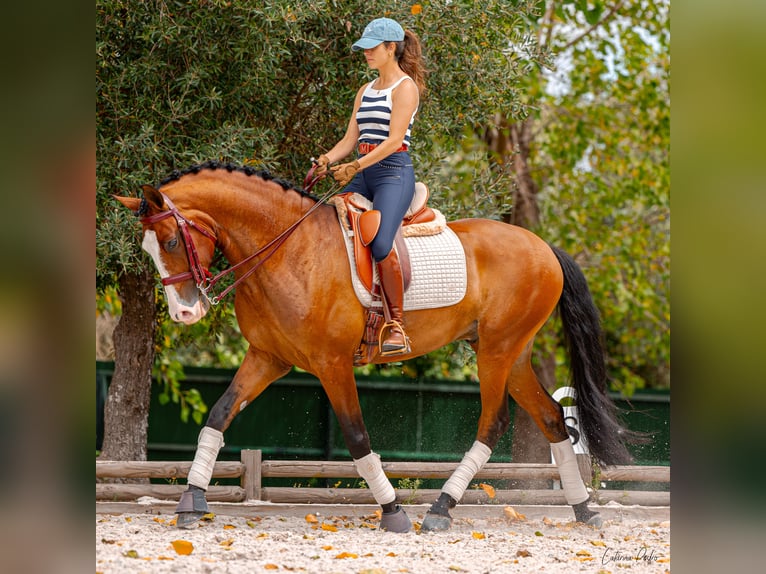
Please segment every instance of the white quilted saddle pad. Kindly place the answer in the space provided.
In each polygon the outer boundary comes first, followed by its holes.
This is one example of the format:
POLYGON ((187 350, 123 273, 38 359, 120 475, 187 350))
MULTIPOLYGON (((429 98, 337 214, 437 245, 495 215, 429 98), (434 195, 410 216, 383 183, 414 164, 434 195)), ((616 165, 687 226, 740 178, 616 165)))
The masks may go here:
MULTIPOLYGON (((467 276, 465 254, 457 235, 447 226, 444 231, 435 235, 404 237, 410 256, 412 272, 411 282, 404 296, 403 305, 405 311, 443 307, 452 305, 461 301, 465 295, 467 284, 467 276)), ((357 273, 353 252, 353 243, 348 231, 341 225, 350 265, 354 290, 360 302, 367 308, 382 306, 380 301, 373 302, 371 294, 366 290, 357 273)), ((373 281, 379 283, 376 266, 373 266, 373 281)))

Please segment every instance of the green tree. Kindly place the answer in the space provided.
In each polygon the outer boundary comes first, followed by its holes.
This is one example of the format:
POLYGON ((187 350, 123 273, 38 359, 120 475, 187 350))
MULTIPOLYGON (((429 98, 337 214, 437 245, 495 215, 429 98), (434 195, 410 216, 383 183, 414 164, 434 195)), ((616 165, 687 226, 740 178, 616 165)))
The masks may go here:
MULTIPOLYGON (((449 207, 472 189, 496 186, 497 175, 467 165, 457 181, 443 165, 451 163, 453 151, 461 147, 466 125, 483 121, 501 109, 524 114, 515 86, 532 63, 507 57, 509 43, 524 45, 529 20, 536 19, 539 2, 460 2, 406 5, 395 1, 373 3, 350 0, 305 3, 287 2, 201 1, 191 3, 164 1, 98 0, 97 5, 96 72, 97 106, 97 285, 100 290, 116 285, 125 305, 115 336, 116 370, 107 402, 103 456, 108 458, 145 458, 145 428, 155 344, 162 345, 167 328, 156 330, 155 308, 158 292, 148 261, 140 254, 136 222, 110 198, 110 193, 134 194, 142 183, 156 183, 171 171, 214 157, 257 166, 298 182, 308 167, 308 158, 330 147, 344 132, 355 91, 369 76, 369 70, 350 47, 368 21, 382 15, 393 16, 422 37, 431 74, 429 94, 424 98, 414 136, 417 145, 413 155, 422 175, 437 191, 435 202, 449 207), (129 444, 125 439, 130 432, 138 437, 129 444)), ((224 311, 211 318, 214 326, 202 329, 214 336, 222 331, 214 322, 231 316, 224 311)), ((483 211, 491 216, 492 203, 483 211)))

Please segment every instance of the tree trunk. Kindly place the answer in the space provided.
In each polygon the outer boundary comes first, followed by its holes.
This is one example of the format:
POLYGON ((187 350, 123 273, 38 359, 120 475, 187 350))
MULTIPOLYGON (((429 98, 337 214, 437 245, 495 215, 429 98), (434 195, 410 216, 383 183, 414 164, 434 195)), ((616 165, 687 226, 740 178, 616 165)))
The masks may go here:
POLYGON ((101 458, 105 460, 146 460, 148 419, 154 355, 155 307, 153 274, 147 269, 137 274, 123 274, 119 280, 119 290, 123 305, 123 313, 114 331, 115 367, 104 410, 104 438, 101 458))
MULTIPOLYGON (((529 229, 533 229, 539 225, 539 206, 537 200, 538 187, 532 176, 529 164, 530 149, 534 137, 532 120, 528 119, 510 125, 507 118, 498 115, 495 119, 496 128, 486 133, 486 140, 497 161, 510 165, 515 173, 515 186, 513 190, 512 212, 503 215, 503 221, 529 229)), ((551 463, 551 455, 549 443, 531 417, 523 409, 516 407, 513 421, 512 462, 535 463, 551 463)), ((539 366, 535 370, 541 385, 551 392, 556 388, 555 373, 555 357, 552 352, 542 357, 538 351, 537 356, 539 366)), ((551 480, 514 480, 503 486, 509 488, 532 489, 551 488, 551 480)))

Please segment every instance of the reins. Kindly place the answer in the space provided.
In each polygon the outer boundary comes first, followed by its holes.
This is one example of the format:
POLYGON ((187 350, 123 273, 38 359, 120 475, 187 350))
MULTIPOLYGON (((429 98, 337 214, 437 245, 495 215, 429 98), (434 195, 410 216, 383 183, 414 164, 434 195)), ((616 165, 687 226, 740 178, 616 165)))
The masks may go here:
MULTIPOLYGON (((216 243, 217 239, 210 231, 196 224, 181 214, 170 199, 163 192, 161 194, 169 210, 151 216, 142 218, 141 222, 145 224, 151 224, 169 217, 173 216, 178 224, 186 250, 191 270, 167 277, 162 279, 162 284, 166 286, 187 280, 193 279, 197 287, 204 295, 212 305, 217 305, 220 300, 251 275, 272 256, 301 223, 319 207, 327 202, 338 190, 340 186, 333 184, 327 192, 322 196, 296 221, 279 234, 248 257, 213 276, 208 269, 201 265, 197 251, 189 230, 191 226, 216 243), (210 294, 210 290, 225 276, 232 273, 266 252, 265 256, 219 294, 210 294)), ((304 181, 304 189, 308 192, 322 177, 313 175, 315 165, 311 167, 304 181)))

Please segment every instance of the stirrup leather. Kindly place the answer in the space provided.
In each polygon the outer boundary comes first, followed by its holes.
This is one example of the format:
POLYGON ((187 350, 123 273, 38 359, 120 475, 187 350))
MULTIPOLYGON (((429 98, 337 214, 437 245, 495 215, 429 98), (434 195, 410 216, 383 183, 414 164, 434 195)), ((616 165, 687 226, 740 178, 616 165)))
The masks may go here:
POLYGON ((395 320, 392 320, 385 323, 381 328, 379 335, 379 340, 378 344, 379 350, 379 355, 383 357, 403 354, 407 354, 411 352, 410 341, 401 323, 395 320), (384 336, 387 332, 387 328, 389 330, 398 329, 402 335, 405 342, 403 347, 385 351, 383 349, 384 336))

